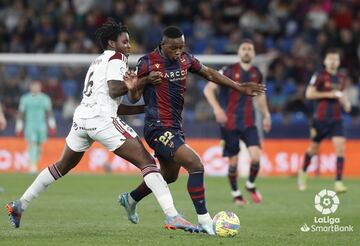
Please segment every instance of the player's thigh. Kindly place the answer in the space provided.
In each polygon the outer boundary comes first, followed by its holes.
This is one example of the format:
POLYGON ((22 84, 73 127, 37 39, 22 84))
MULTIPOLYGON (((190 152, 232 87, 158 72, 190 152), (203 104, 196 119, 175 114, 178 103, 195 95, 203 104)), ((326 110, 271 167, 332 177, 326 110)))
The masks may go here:
POLYGON ((337 137, 332 137, 332 141, 334 146, 335 151, 337 156, 343 156, 345 151, 345 146, 346 140, 345 138, 340 136, 335 136, 337 137))
POLYGON ((229 130, 222 128, 221 129, 221 134, 223 149, 223 156, 225 157, 229 157, 233 156, 238 155, 238 154, 240 150, 240 135, 239 131, 233 130, 229 130))
POLYGON ((170 161, 160 158, 158 158, 160 165, 161 174, 167 183, 172 183, 176 181, 178 177, 181 166, 181 165, 177 163, 174 161, 170 161))
POLYGON ((175 153, 174 157, 174 161, 179 164, 183 167, 189 172, 192 173, 190 172, 204 171, 204 168, 200 158, 198 154, 191 147, 186 144, 184 144, 179 147, 175 153))
POLYGON ((328 136, 329 136, 330 132, 329 124, 328 123, 314 120, 310 125, 310 137, 313 142, 319 143, 328 136))
MULTIPOLYGON (((86 129, 90 137, 94 140, 101 143, 105 148, 112 152, 113 152, 124 144, 126 140, 136 138, 137 136, 136 132, 129 126, 118 117, 96 117, 88 120, 86 125, 86 129)), ((138 144, 138 141, 134 141, 133 145, 138 144)))
POLYGON ((242 140, 243 140, 248 149, 249 154, 251 159, 251 162, 259 162, 261 154, 261 150, 259 136, 257 128, 254 126, 252 127, 246 128, 243 132, 242 140))
POLYGON ((74 119, 73 122, 71 129, 67 137, 66 138, 66 143, 67 145, 72 151, 77 152, 84 152, 89 149, 94 140, 91 139, 86 130, 86 120, 84 119, 74 119))
POLYGON ((143 144, 139 138, 135 137, 136 138, 130 138, 126 139, 120 147, 113 151, 115 154, 124 159, 128 161, 140 169, 142 169, 147 166, 151 164, 155 164, 155 160, 154 159, 145 148, 143 144))
POLYGON ((167 128, 152 126, 146 126, 144 129, 144 135, 145 139, 148 144, 155 152, 155 156, 164 160, 170 161, 174 161, 174 157, 176 152, 180 146, 181 146, 185 143, 184 132, 180 129, 167 128))
POLYGON ((56 166, 58 171, 60 172, 61 176, 65 175, 68 172, 73 168, 79 163, 81 159, 84 154, 84 152, 77 152, 73 150, 72 150, 66 143, 61 157, 60 160, 55 163, 56 166))

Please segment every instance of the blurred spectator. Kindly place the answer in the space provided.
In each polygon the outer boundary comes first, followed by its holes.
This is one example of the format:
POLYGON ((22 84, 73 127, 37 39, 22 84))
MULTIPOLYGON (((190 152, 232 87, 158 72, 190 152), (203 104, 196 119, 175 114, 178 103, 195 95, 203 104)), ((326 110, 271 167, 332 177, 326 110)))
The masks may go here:
POLYGON ((350 102, 352 106, 351 111, 351 115, 356 118, 360 116, 360 102, 359 85, 355 85, 353 81, 353 78, 349 77, 347 77, 346 80, 344 93, 350 102))

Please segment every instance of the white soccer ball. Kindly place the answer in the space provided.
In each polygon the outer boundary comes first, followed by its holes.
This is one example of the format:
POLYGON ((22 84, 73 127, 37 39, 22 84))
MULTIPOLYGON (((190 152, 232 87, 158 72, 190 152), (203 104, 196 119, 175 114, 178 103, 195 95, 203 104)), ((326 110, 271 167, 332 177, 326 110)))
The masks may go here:
POLYGON ((230 211, 221 211, 214 216, 213 220, 213 224, 214 230, 217 236, 222 237, 233 237, 237 235, 239 231, 240 227, 240 221, 237 215, 234 213, 230 211))

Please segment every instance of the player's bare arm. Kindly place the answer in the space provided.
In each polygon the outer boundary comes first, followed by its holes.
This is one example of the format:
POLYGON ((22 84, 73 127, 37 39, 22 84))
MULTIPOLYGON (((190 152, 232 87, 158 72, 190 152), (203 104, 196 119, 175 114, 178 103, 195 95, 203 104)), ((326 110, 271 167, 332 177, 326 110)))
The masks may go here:
POLYGON ((268 108, 266 95, 264 94, 262 94, 258 96, 257 95, 256 99, 259 109, 262 114, 263 118, 263 128, 265 132, 269 132, 271 129, 271 116, 268 108))
POLYGON ((265 86, 262 84, 255 83, 251 82, 243 83, 239 84, 225 76, 213 69, 206 66, 203 66, 199 72, 197 73, 201 76, 209 81, 210 81, 219 85, 227 86, 232 88, 248 96, 256 96, 265 92, 265 86))
POLYGON ((339 98, 339 100, 343 108, 346 113, 350 113, 351 109, 351 104, 347 97, 344 94, 343 97, 339 98))
POLYGON ((143 105, 136 106, 132 106, 120 104, 118 108, 117 115, 133 115, 140 114, 145 112, 145 106, 143 105))
POLYGON ((342 92, 338 90, 334 90, 327 92, 321 92, 316 89, 316 86, 310 85, 309 85, 306 90, 305 97, 310 100, 325 99, 338 99, 344 96, 342 92))
POLYGON ((208 82, 203 91, 205 96, 207 100, 211 106, 214 112, 215 117, 217 122, 221 124, 223 124, 227 121, 227 117, 225 112, 220 105, 217 99, 216 92, 217 94, 218 85, 211 82, 208 82))
POLYGON ((161 73, 158 71, 151 71, 148 75, 141 78, 139 78, 135 81, 131 81, 132 85, 129 85, 129 90, 128 97, 130 101, 130 102, 135 103, 140 100, 144 87, 148 84, 158 85, 161 81, 161 76, 160 78, 161 73))
POLYGON ((109 95, 110 93, 111 98, 114 98, 125 95, 128 91, 128 89, 124 81, 116 80, 109 80, 108 83, 109 91, 109 95))

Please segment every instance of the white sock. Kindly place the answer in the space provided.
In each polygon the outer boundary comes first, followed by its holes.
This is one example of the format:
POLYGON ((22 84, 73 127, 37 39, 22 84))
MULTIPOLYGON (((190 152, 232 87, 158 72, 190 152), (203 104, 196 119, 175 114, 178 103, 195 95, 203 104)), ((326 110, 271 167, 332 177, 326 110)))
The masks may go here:
POLYGON ((250 189, 255 188, 255 183, 253 183, 247 180, 246 183, 246 187, 250 189))
POLYGON ((196 215, 198 216, 198 220, 199 224, 207 224, 212 223, 212 219, 209 213, 205 213, 207 214, 198 215, 200 214, 196 215))
POLYGON ((174 206, 173 199, 167 184, 160 173, 156 172, 155 172, 147 174, 144 178, 144 180, 146 184, 152 191, 164 212, 167 216, 172 217, 176 216, 179 214, 174 206))
POLYGON ((237 191, 231 191, 231 195, 235 198, 241 196, 241 191, 239 190, 235 190, 237 191))
POLYGON ((55 181, 54 177, 53 177, 48 168, 44 168, 40 173, 34 181, 28 188, 25 192, 20 199, 22 209, 25 210, 28 206, 30 202, 34 199, 39 196, 39 192, 40 193, 46 189, 51 183, 55 181))

